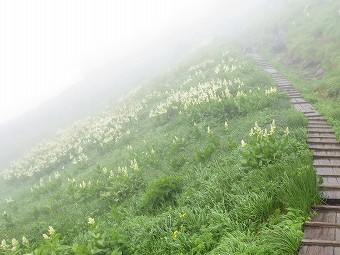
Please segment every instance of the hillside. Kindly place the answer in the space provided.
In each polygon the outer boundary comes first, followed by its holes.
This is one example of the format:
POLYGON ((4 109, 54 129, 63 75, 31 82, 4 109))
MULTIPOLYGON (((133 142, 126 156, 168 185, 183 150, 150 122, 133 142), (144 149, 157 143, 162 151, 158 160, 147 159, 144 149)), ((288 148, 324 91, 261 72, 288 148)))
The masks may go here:
POLYGON ((76 84, 60 94, 26 113, 6 123, 0 124, 0 171, 7 167, 10 161, 14 160, 23 156, 24 152, 38 143, 42 140, 52 138, 58 130, 66 128, 76 121, 94 115, 99 111, 117 104, 118 100, 132 88, 156 75, 161 71, 174 65, 182 55, 191 50, 193 43, 191 38, 184 38, 180 45, 175 43, 161 47, 150 49, 144 47, 144 54, 136 54, 120 60, 119 63, 113 62, 107 64, 99 67, 86 74, 83 79, 76 84))
POLYGON ((303 93, 304 97, 314 105, 332 124, 337 134, 340 139, 340 76, 339 72, 340 64, 340 32, 338 28, 340 21, 340 1, 302 0, 297 1, 277 1, 277 7, 267 12, 261 20, 255 23, 252 29, 248 30, 246 35, 242 38, 243 43, 249 46, 255 46, 262 54, 266 56, 277 69, 293 82, 298 89, 303 93))
POLYGON ((306 144, 305 117, 291 108, 288 97, 276 90, 272 78, 236 47, 221 41, 216 41, 198 50, 175 67, 126 96, 119 105, 97 115, 80 121, 57 135, 54 139, 46 141, 34 147, 21 159, 14 162, 2 176, 0 209, 3 213, 0 220, 0 249, 3 254, 235 254, 293 254, 298 250, 303 233, 302 225, 309 216, 310 205, 320 201, 316 176, 312 164, 312 155, 306 144))

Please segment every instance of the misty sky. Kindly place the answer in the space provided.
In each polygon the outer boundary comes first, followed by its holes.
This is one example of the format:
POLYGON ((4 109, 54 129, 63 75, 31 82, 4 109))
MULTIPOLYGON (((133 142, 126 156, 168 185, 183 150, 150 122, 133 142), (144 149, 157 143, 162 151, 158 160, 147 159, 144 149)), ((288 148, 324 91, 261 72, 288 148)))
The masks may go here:
POLYGON ((107 63, 135 54, 141 54, 141 49, 147 45, 164 43, 167 38, 180 35, 187 32, 198 32, 207 25, 217 23, 222 16, 238 17, 245 14, 250 7, 246 7, 244 3, 253 4, 262 0, 251 1, 233 0, 84 0, 0 0, 0 124, 38 105, 49 98, 58 94, 66 88, 85 78, 87 73, 107 63))

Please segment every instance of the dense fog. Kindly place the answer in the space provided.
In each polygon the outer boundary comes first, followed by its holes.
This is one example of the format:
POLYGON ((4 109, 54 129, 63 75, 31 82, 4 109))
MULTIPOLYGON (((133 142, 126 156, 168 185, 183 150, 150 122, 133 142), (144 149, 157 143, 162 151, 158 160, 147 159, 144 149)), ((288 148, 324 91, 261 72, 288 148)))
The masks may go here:
POLYGON ((43 139, 51 137, 58 130, 66 127, 76 120, 92 115, 108 106, 114 105, 117 99, 133 87, 172 66, 197 46, 216 37, 234 38, 239 35, 244 27, 260 14, 261 7, 267 6, 264 0, 252 1, 223 1, 219 0, 209 1, 158 1, 154 0, 132 1, 65 1, 26 1, 16 0, 0 4, 0 35, 8 40, 0 42, 0 65, 0 168, 4 168, 8 162, 21 156, 23 152, 43 139))

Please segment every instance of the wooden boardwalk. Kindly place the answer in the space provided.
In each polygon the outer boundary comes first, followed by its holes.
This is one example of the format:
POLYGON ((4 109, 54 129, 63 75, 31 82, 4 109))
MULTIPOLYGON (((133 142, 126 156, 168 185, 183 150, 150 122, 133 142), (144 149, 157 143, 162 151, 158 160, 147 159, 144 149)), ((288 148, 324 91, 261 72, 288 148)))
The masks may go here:
POLYGON ((297 110, 303 113, 308 119, 308 123, 307 127, 308 133, 308 144, 310 149, 314 151, 314 156, 313 163, 316 169, 318 176, 322 177, 323 182, 319 185, 326 202, 326 205, 318 205, 313 208, 317 212, 310 222, 305 222, 305 231, 301 246, 298 255, 340 255, 340 143, 336 138, 336 136, 332 128, 321 114, 315 110, 311 104, 304 99, 301 95, 292 85, 292 84, 281 75, 268 63, 257 54, 250 53, 257 63, 267 71, 276 80, 278 88, 289 95, 291 102, 297 110))

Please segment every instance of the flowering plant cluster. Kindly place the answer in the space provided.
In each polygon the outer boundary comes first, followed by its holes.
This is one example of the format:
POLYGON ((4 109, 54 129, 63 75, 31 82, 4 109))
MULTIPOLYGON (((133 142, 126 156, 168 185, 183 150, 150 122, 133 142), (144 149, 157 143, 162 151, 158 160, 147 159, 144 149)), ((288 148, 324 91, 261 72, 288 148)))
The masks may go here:
MULTIPOLYGON (((243 86, 243 82, 236 78, 233 80, 220 80, 220 79, 198 84, 197 86, 190 87, 190 89, 185 91, 179 90, 173 90, 168 94, 170 94, 166 100, 158 105, 155 109, 150 111, 149 116, 154 117, 162 115, 167 113, 171 109, 175 109, 186 110, 191 107, 206 103, 219 102, 229 99, 233 97, 231 93, 229 88, 234 85, 243 86)), ((235 96, 240 96, 240 92, 235 96)))
POLYGON ((249 141, 245 142, 244 140, 240 141, 243 148, 243 156, 242 163, 244 167, 249 168, 259 168, 273 163, 277 160, 281 158, 288 153, 289 145, 289 131, 288 126, 283 137, 276 133, 276 129, 275 120, 273 120, 270 126, 269 131, 258 126, 257 122, 255 122, 255 126, 251 130, 249 134, 249 141))
POLYGON ((71 163, 76 164, 80 162, 86 162, 89 160, 88 156, 84 153, 84 149, 92 145, 100 146, 112 142, 118 142, 124 133, 123 126, 132 120, 137 118, 137 113, 143 109, 142 104, 136 104, 128 107, 124 106, 114 111, 105 112, 97 117, 85 119, 76 123, 70 128, 63 131, 59 131, 57 137, 52 140, 45 141, 35 147, 26 153, 22 159, 12 162, 9 168, 3 172, 3 177, 8 180, 14 178, 33 176, 37 172, 43 171, 54 165, 71 163))

